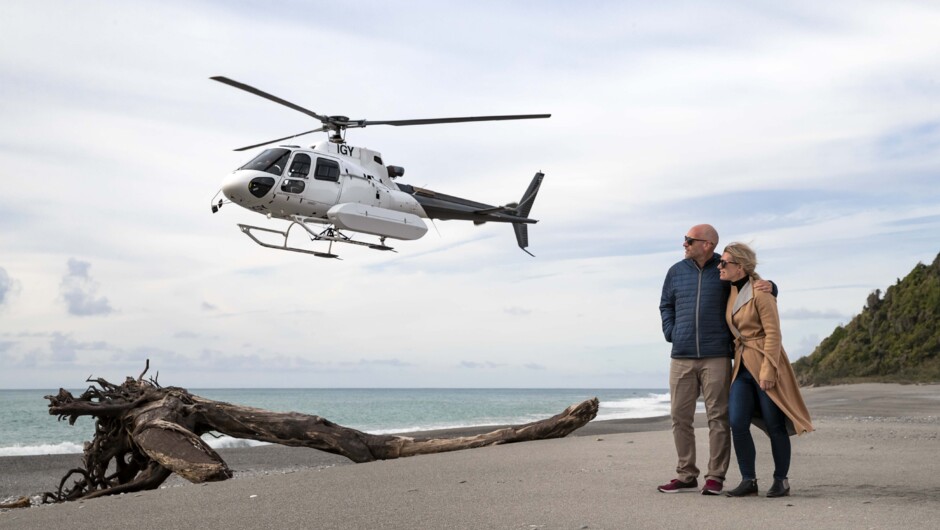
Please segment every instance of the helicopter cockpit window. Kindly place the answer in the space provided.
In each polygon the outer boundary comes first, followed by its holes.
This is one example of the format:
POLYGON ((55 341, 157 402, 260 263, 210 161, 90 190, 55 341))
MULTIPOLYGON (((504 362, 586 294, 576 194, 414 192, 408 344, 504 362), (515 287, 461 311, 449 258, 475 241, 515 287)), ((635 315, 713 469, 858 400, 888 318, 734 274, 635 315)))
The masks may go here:
POLYGON ((338 181, 340 173, 340 168, 338 162, 323 158, 318 158, 314 176, 316 180, 338 181))
POLYGON ((290 154, 290 150, 281 148, 274 148, 272 149, 267 149, 259 155, 240 168, 242 170, 257 170, 262 171, 276 175, 281 175, 286 165, 290 154))
POLYGON ((302 178, 306 179, 310 171, 311 161, 310 157, 307 154, 299 153, 295 155, 290 167, 288 175, 291 178, 302 178))
POLYGON ((297 194, 303 192, 305 188, 305 182, 304 180, 285 178, 281 186, 281 190, 287 193, 293 193, 297 194))

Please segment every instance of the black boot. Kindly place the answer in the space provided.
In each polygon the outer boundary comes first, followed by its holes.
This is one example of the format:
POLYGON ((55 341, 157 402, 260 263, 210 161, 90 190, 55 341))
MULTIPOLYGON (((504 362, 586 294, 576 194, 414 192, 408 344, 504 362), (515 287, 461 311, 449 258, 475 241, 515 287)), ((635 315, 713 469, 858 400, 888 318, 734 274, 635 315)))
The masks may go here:
POLYGON ((726 492, 726 495, 730 497, 735 497, 754 496, 758 494, 758 488, 756 478, 751 480, 742 480, 738 486, 732 490, 726 492))
POLYGON ((790 490, 788 479, 778 480, 779 479, 774 479, 772 487, 768 491, 766 495, 769 498, 789 496, 790 490))

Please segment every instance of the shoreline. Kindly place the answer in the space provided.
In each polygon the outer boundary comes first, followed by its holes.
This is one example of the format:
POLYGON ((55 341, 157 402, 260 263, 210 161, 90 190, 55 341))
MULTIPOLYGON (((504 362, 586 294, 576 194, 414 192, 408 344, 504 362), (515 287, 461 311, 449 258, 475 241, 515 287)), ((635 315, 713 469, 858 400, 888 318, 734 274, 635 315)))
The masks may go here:
MULTIPOLYGON (((234 480, 246 477, 271 474, 283 474, 306 470, 318 470, 336 466, 353 465, 351 461, 344 457, 308 448, 283 446, 272 444, 250 447, 224 448, 216 450, 235 472, 234 480)), ((81 465, 82 453, 65 454, 0 456, 0 502, 25 495, 32 496, 56 489, 65 472, 81 465)), ((568 437, 588 436, 669 430, 671 425, 668 415, 657 417, 592 421, 568 437)), ((487 426, 421 431, 397 434, 398 436, 421 437, 448 437, 471 436, 499 429, 506 425, 487 426)), ((165 485, 189 484, 175 475, 166 480, 165 485)))
MULTIPOLYGON (((41 528, 60 517, 68 517, 72 528, 116 528, 143 510, 170 528, 176 520, 214 527, 315 526, 330 528, 376 526, 391 528, 455 526, 459 527, 614 528, 626 526, 697 527, 711 516, 734 525, 732 516, 751 517, 750 509, 769 510, 770 526, 784 526, 796 516, 826 527, 895 527, 903 521, 925 527, 940 518, 940 491, 929 465, 940 446, 940 385, 861 384, 802 389, 818 431, 793 439, 792 496, 773 505, 769 499, 717 499, 696 495, 666 495, 655 492, 655 485, 672 479, 675 457, 669 417, 594 421, 564 439, 528 442, 355 465, 345 458, 310 449, 267 446, 218 450, 236 474, 232 480, 196 486, 173 476, 161 489, 88 501, 0 512, 0 525, 21 528, 41 528), (248 499, 259 499, 260 511, 247 506, 248 499), (748 512, 727 508, 746 502, 748 512), (434 506, 448 506, 444 514, 434 506)), ((55 489, 65 472, 80 463, 81 455, 0 456, 0 499, 55 489)), ((764 470, 762 490, 769 486, 769 443, 758 432, 758 471, 764 470)), ((698 455, 707 455, 706 419, 696 415, 698 455)), ((498 427, 412 433, 417 436, 471 435, 498 427)), ((727 479, 734 486, 739 478, 733 456, 727 479)))
MULTIPOLYGON (((801 391, 814 419, 827 418, 854 420, 859 418, 918 417, 926 413, 940 414, 940 383, 930 384, 861 383, 850 385, 837 385, 801 388, 801 391)), ((235 473, 234 479, 260 475, 289 473, 353 464, 344 457, 308 448, 294 448, 272 444, 268 445, 217 449, 235 473)), ((82 453, 65 454, 0 456, 0 502, 26 495, 32 496, 55 489, 65 472, 81 464, 82 453)), ((672 430, 669 415, 654 417, 601 420, 594 420, 571 434, 569 438, 672 430)), ((398 436, 422 437, 448 437, 471 436, 503 428, 507 425, 492 425, 399 433, 398 436)), ((695 428, 707 426, 707 420, 702 412, 695 416, 695 428)), ((168 479, 165 485, 189 484, 175 475, 168 479)))

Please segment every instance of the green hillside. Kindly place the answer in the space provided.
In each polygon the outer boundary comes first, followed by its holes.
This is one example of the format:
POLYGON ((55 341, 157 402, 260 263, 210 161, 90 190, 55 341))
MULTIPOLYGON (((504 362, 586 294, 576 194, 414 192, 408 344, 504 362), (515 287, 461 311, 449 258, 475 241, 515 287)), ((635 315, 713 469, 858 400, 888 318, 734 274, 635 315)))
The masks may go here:
POLYGON ((847 325, 837 327, 829 337, 822 341, 812 354, 792 363, 798 379, 802 385, 812 384, 819 385, 864 382, 940 382, 940 254, 931 265, 918 264, 906 277, 887 289, 883 297, 880 290, 871 293, 863 310, 847 325))

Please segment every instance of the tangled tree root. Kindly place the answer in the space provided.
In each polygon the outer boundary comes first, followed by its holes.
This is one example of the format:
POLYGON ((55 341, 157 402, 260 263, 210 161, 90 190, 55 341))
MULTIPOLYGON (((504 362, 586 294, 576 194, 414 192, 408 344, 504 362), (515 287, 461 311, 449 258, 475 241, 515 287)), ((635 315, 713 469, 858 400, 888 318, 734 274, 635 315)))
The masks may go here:
POLYGON ((150 361, 138 378, 128 377, 122 385, 115 385, 101 378, 86 380, 95 384, 76 398, 62 388, 55 396, 48 396, 50 413, 73 424, 80 415, 96 418, 95 436, 85 444, 82 467, 70 470, 63 476, 56 491, 43 493, 42 501, 48 504, 158 488, 173 472, 194 483, 225 480, 232 477, 232 472, 222 458, 202 440, 201 434, 218 432, 229 436, 291 446, 308 447, 344 456, 357 463, 458 450, 498 444, 563 437, 584 425, 597 415, 598 400, 593 398, 572 406, 552 418, 523 425, 511 426, 480 435, 451 438, 417 438, 389 435, 374 435, 338 425, 318 416, 291 412, 283 413, 204 399, 178 387, 161 387, 156 378, 144 379, 150 361))

